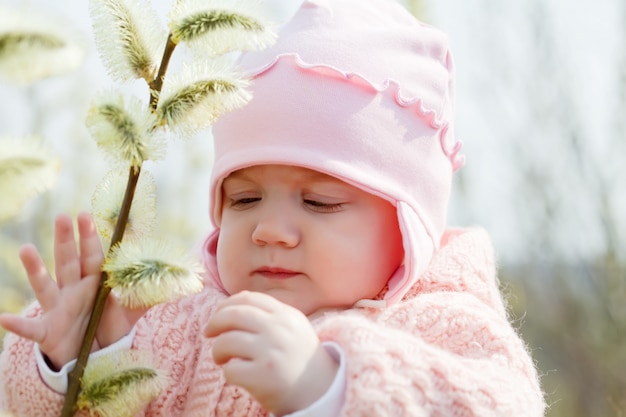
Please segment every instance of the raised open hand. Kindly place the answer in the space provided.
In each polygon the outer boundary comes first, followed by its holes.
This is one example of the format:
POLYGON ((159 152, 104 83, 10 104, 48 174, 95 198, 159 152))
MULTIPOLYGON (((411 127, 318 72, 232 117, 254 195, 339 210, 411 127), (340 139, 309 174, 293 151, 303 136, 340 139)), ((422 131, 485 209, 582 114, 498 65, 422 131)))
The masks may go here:
POLYGON ((278 416, 306 408, 324 394, 334 379, 337 371, 338 365, 321 345, 315 332, 306 316, 298 310, 275 299, 267 294, 245 291, 230 297, 220 304, 206 326, 205 336, 216 337, 213 348, 213 355, 216 363, 223 366, 223 371, 226 379, 229 383, 243 387, 269 411, 278 416))
MULTIPOLYGON (((45 266, 36 248, 32 245, 25 245, 20 252, 20 257, 27 273, 29 282, 43 311, 42 316, 35 318, 29 318, 8 314, 0 314, 0 325, 9 331, 39 344, 41 350, 48 358, 54 367, 59 368, 77 356, 88 321, 101 275, 101 266, 104 259, 100 241, 90 215, 82 212, 77 218, 79 234, 79 249, 76 248, 72 220, 68 215, 58 215, 55 224, 54 252, 56 283, 52 278, 45 266)), ((108 346, 127 334, 145 311, 125 309, 110 295, 96 335, 92 351, 108 346)))

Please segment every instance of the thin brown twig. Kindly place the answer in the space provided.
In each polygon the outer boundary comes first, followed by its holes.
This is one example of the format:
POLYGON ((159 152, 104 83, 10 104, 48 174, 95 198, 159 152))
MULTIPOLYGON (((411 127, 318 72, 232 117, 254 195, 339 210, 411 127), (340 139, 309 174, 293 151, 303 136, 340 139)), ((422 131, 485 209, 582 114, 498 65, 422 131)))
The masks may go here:
MULTIPOLYGON (((76 405, 81 386, 81 381, 96 334, 97 329, 105 307, 111 288, 106 285, 107 273, 102 271, 99 286, 95 296, 94 304, 80 349, 75 367, 68 375, 68 387, 61 412, 61 417, 72 417, 76 410, 76 405)), ((110 252, 122 240, 128 220, 133 199, 141 170, 141 166, 130 168, 126 190, 109 249, 110 252)), ((157 107, 159 94, 162 88, 163 82, 168 65, 176 45, 169 34, 157 75, 153 81, 149 83, 150 93, 150 110, 155 111, 157 107)))

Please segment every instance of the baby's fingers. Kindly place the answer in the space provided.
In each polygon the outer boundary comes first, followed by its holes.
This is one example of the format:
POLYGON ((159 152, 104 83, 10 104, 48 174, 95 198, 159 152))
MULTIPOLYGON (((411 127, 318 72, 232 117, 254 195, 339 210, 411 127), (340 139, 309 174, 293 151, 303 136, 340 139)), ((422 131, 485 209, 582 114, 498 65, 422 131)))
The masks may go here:
POLYGON ((92 218, 88 213, 80 213, 77 218, 80 237, 80 261, 82 276, 95 275, 99 275, 101 272, 101 267, 104 260, 104 257, 99 236, 92 218))
POLYGON ((43 310, 48 311, 54 306, 59 295, 59 290, 57 285, 51 278, 37 250, 33 245, 27 244, 21 248, 19 255, 28 277, 29 282, 33 291, 43 310))
POLYGON ((36 343, 41 343, 45 338, 45 328, 37 323, 33 323, 33 319, 29 319, 11 314, 0 314, 0 324, 4 329, 17 335, 23 338, 28 339, 36 343))
POLYGON ((216 364, 222 365, 234 358, 246 360, 253 360, 259 353, 259 347, 264 348, 258 345, 258 337, 251 333, 240 331, 231 331, 222 334, 216 338, 212 350, 213 357, 216 364))
POLYGON ((222 308, 221 305, 209 320, 204 330, 205 336, 210 337, 218 336, 225 332, 237 330, 252 333, 258 333, 269 326, 269 319, 267 313, 253 306, 245 305, 229 305, 222 308))
POLYGON ((55 241, 54 245, 55 271, 58 284, 60 289, 81 279, 80 263, 74 235, 74 231, 71 217, 62 214, 56 217, 55 226, 55 241))

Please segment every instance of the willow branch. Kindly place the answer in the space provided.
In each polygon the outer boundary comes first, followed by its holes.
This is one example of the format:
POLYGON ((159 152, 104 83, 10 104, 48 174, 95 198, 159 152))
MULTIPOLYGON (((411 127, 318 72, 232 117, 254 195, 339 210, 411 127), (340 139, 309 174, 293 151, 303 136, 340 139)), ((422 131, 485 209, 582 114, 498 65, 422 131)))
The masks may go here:
MULTIPOLYGON (((79 353, 75 367, 68 375, 68 387, 60 417, 72 417, 75 411, 77 399, 80 392, 80 384, 95 337, 98 325, 103 313, 107 298, 111 290, 106 284, 107 276, 106 272, 102 272, 94 304, 79 353)), ((117 222, 111 241, 110 250, 121 241, 127 224, 132 202, 141 170, 141 167, 130 167, 129 176, 127 186, 117 222)))
MULTIPOLYGON (((106 285, 107 273, 102 271, 99 286, 95 296, 94 304, 80 349, 75 367, 68 375, 68 387, 60 417, 72 417, 76 410, 76 405, 81 386, 81 381, 96 334, 111 288, 106 285)), ((122 240, 129 217, 132 203, 142 167, 130 167, 127 185, 123 201, 109 248, 109 252, 122 240)), ((153 81, 149 83, 150 91, 150 110, 155 111, 157 107, 159 94, 162 88, 163 82, 168 65, 176 45, 171 39, 171 33, 167 40, 162 59, 157 75, 153 81)))
POLYGON ((150 102, 150 108, 155 112, 158 102, 158 93, 161 91, 166 71, 169 65, 170 60, 174 50, 177 44, 173 42, 171 32, 168 36, 161 62, 158 72, 154 80, 149 85, 151 91, 150 102))

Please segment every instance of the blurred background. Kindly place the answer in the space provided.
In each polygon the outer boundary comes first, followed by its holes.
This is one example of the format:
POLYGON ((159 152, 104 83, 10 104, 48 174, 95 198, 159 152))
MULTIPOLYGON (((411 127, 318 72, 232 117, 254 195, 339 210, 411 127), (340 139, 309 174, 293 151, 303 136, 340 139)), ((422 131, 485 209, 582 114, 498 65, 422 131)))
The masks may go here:
MULTIPOLYGON (((457 78, 457 135, 463 142, 467 162, 456 177, 449 219, 452 225, 480 225, 490 232, 498 253, 500 277, 512 318, 536 360, 547 396, 550 417, 626 416, 626 173, 622 167, 626 165, 626 3, 622 0, 599 0, 592 4, 582 0, 407 0, 402 2, 424 21, 447 31, 455 59, 457 78)), ((55 187, 29 202, 18 216, 0 225, 0 311, 18 311, 33 298, 16 255, 21 243, 35 242, 51 265, 53 219, 57 213, 89 210, 93 189, 111 167, 96 149, 83 124, 89 102, 96 92, 117 86, 108 77, 93 46, 87 2, 80 0, 0 0, 0 6, 14 7, 65 23, 86 50, 85 61, 76 71, 21 87, 0 81, 0 139, 35 136, 59 159, 60 167, 55 187)), ((206 211, 211 155, 210 132, 204 132, 187 141, 170 143, 167 160, 145 166, 156 177, 159 196, 158 233, 174 237, 194 249, 210 227, 206 211)), ((296 0, 268 0, 277 22, 286 19, 300 3, 296 0)), ((123 87, 147 98, 148 93, 143 85, 128 84, 123 87)), ((153 2, 165 20, 169 2, 153 2)))

